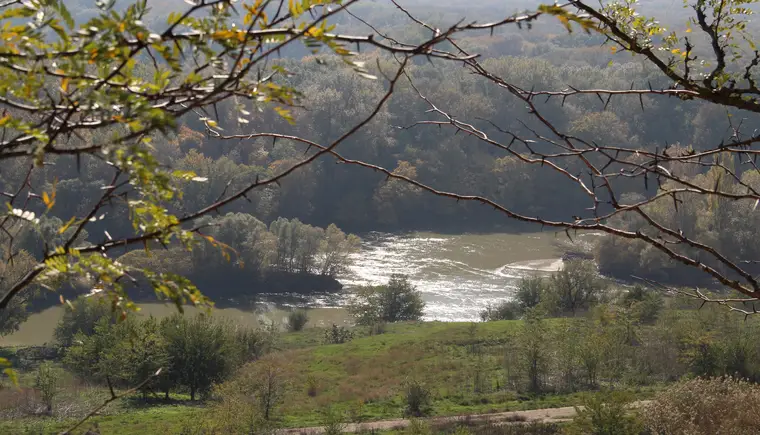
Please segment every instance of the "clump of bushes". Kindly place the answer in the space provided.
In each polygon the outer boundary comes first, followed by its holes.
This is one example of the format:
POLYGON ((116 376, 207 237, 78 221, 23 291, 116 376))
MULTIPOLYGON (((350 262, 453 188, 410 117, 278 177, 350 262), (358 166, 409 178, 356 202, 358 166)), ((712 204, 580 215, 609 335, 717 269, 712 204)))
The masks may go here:
POLYGON ((760 400, 760 385, 746 381, 729 377, 720 378, 697 378, 679 383, 656 396, 652 402, 643 411, 643 417, 647 428, 651 433, 675 435, 690 435, 727 434, 736 435, 760 433, 760 412, 756 405, 760 400))
POLYGON ((65 315, 56 329, 56 336, 62 345, 69 343, 65 350, 63 362, 66 367, 79 376, 92 381, 105 383, 106 379, 116 386, 131 387, 153 377, 141 390, 145 399, 149 391, 163 391, 168 399, 171 391, 186 390, 194 401, 199 393, 202 397, 209 393, 213 384, 225 380, 245 362, 259 358, 270 350, 274 338, 270 331, 236 327, 231 322, 204 315, 188 316, 176 314, 160 321, 152 317, 142 321, 134 317, 128 317, 122 321, 115 321, 110 311, 104 311, 98 298, 85 298, 76 302, 70 315, 65 315), (160 376, 152 376, 161 368, 160 376))
POLYGON ((332 324, 331 328, 325 330, 324 337, 324 344, 342 344, 352 340, 354 335, 352 331, 345 327, 332 324))
POLYGON ((417 321, 421 320, 424 312, 425 304, 420 293, 408 280, 404 275, 394 274, 386 285, 361 287, 355 291, 353 298, 349 305, 349 311, 356 319, 358 325, 371 325, 379 323, 389 323, 405 321, 417 321))
POLYGON ((480 314, 482 321, 511 320, 521 318, 528 309, 540 308, 549 314, 557 316, 570 315, 574 316, 578 313, 587 311, 594 305, 601 301, 606 292, 606 283, 599 275, 595 263, 589 260, 571 260, 564 263, 563 269, 548 278, 540 277, 525 277, 519 283, 514 300, 506 301, 496 305, 489 305, 480 314))

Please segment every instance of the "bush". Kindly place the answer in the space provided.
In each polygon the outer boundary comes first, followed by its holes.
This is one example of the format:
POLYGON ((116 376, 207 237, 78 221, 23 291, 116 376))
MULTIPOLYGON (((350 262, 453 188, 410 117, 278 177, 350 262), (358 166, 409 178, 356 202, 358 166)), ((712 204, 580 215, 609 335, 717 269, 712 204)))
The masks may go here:
POLYGON ((707 379, 699 378, 679 383, 656 396, 652 403, 642 410, 646 428, 653 434, 684 435, 719 434, 732 435, 755 434, 760 433, 760 411, 756 405, 760 400, 760 385, 727 377, 707 379))
POLYGON ((342 344, 347 342, 353 339, 353 332, 344 327, 340 327, 333 323, 332 327, 325 331, 324 340, 324 344, 342 344))
POLYGON ((432 410, 431 404, 432 400, 430 392, 425 386, 415 380, 411 380, 406 382, 404 386, 405 392, 405 399, 406 405, 405 412, 405 416, 418 417, 428 416, 432 410))
POLYGON ((514 320, 519 318, 523 315, 524 311, 521 305, 516 301, 505 301, 497 305, 488 304, 484 310, 480 312, 480 317, 482 321, 514 320))
POLYGON ((345 422, 345 415, 334 409, 329 407, 322 412, 321 423, 323 427, 323 434, 328 435, 340 435, 343 433, 347 426, 345 422))
POLYGON ((651 324, 655 322, 663 308, 665 301, 661 294, 655 291, 649 290, 642 286, 636 285, 623 296, 623 305, 631 308, 636 319, 640 322, 646 324, 651 324))
POLYGON ((349 311, 357 320, 357 324, 368 325, 379 322, 417 321, 422 319, 425 304, 420 293, 409 281, 405 275, 393 274, 387 285, 361 287, 355 292, 353 300, 349 303, 349 311))
POLYGON ((604 283, 599 275, 595 262, 588 260, 571 260, 564 263, 563 269, 553 275, 543 294, 542 304, 551 312, 558 314, 570 314, 574 315, 579 311, 586 310, 599 301, 604 289, 604 283))
POLYGON ((520 280, 515 295, 515 300, 522 310, 534 308, 541 302, 542 296, 547 286, 547 280, 542 277, 525 277, 520 280))
POLYGON ((643 426, 637 418, 629 414, 628 405, 631 400, 629 396, 618 392, 602 392, 585 396, 583 403, 583 408, 576 408, 577 414, 567 431, 568 435, 638 435, 642 432, 643 426))
POLYGON ((46 411, 48 415, 52 415, 53 411, 54 401, 59 392, 60 387, 60 383, 62 380, 62 372, 53 366, 51 362, 45 360, 38 368, 35 383, 35 388, 39 391, 41 400, 46 407, 46 411))
POLYGON ((307 312, 304 310, 293 310, 288 315, 288 330, 291 332, 295 332, 303 330, 309 319, 307 312))

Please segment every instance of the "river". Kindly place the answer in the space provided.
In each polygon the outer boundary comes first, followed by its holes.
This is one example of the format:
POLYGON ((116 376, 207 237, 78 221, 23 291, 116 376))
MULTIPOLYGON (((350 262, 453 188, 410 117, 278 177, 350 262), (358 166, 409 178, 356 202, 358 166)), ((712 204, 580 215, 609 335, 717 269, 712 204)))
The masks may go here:
MULTIPOLYGON (((560 267, 560 250, 554 246, 555 240, 565 237, 552 232, 513 234, 471 234, 449 235, 422 232, 403 235, 380 233, 364 234, 361 250, 355 254, 349 272, 338 278, 347 289, 359 285, 385 283, 393 273, 407 274, 410 280, 421 292, 426 303, 425 320, 470 321, 479 319, 479 312, 490 302, 502 301, 512 296, 517 281, 528 274, 548 273, 560 267)), ((39 313, 32 314, 16 333, 0 338, 0 345, 37 345, 51 341, 54 328, 62 313, 62 307, 53 307, 39 313)), ((220 308, 215 310, 217 315, 229 318, 236 323, 254 326, 267 319, 282 323, 287 314, 269 304, 269 309, 255 313, 239 308, 220 308)), ((335 298, 312 300, 311 324, 321 326, 343 322, 348 318, 344 309, 328 308, 337 304, 335 298)), ((141 314, 162 317, 177 311, 171 304, 141 304, 141 314)))
POLYGON ((449 235, 422 232, 403 235, 375 233, 364 236, 361 251, 353 255, 353 264, 347 274, 338 279, 347 287, 369 284, 383 284, 394 273, 405 274, 421 293, 426 303, 425 320, 470 321, 479 319, 479 312, 490 302, 502 301, 512 296, 518 280, 526 275, 539 273, 544 274, 557 270, 561 265, 561 253, 554 243, 559 236, 552 232, 513 234, 471 234, 449 235))

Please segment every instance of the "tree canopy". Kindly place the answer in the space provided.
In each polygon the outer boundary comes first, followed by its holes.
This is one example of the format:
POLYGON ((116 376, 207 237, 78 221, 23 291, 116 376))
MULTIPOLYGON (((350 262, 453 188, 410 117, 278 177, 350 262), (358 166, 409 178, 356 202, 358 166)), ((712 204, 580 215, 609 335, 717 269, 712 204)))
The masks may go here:
POLYGON ((742 298, 712 299, 697 291, 688 294, 708 302, 753 303, 760 294, 757 254, 751 243, 758 195, 754 122, 759 111, 756 70, 760 62, 748 18, 753 1, 688 2, 688 19, 666 24, 639 12, 637 4, 625 1, 591 5, 581 1, 539 6, 518 14, 493 9, 488 21, 463 21, 423 14, 422 3, 410 7, 394 0, 389 10, 357 0, 247 1, 199 0, 158 20, 166 4, 151 12, 146 0, 121 5, 105 0, 74 14, 62 0, 32 0, 3 2, 0 59, 0 190, 8 208, 0 219, 2 254, 8 264, 25 249, 32 257, 3 289, 0 308, 5 313, 32 285, 54 289, 75 281, 102 292, 124 314, 135 306, 124 290, 142 275, 161 299, 206 306, 212 302, 184 275, 146 263, 119 261, 118 255, 135 248, 191 251, 194 260, 205 259, 209 246, 229 256, 229 240, 246 263, 298 273, 337 274, 357 242, 330 222, 412 228, 431 222, 492 228, 506 221, 552 228, 571 237, 578 231, 600 231, 608 236, 599 248, 602 269, 632 276, 644 269, 658 271, 642 278, 659 282, 685 267, 742 294, 742 298), (563 33, 540 40, 521 29, 555 26, 558 21, 563 33), (585 64, 557 63, 566 47, 584 53, 585 64), (391 16, 403 18, 403 26, 372 23, 391 16), (588 45, 605 43, 605 54, 587 54, 588 45), (631 62, 620 62, 620 52, 633 55, 631 62), (366 36, 352 36, 341 29, 361 31, 366 36), (207 216, 225 213, 216 223, 207 216), (533 59, 508 57, 528 53, 533 59), (604 254, 613 245, 617 255, 604 254))

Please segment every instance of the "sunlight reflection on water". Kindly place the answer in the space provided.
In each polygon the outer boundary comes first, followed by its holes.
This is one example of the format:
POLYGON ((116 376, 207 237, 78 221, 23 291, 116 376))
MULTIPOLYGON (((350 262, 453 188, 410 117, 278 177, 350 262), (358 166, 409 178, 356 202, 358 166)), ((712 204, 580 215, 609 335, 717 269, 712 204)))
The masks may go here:
POLYGON ((369 284, 383 284, 394 273, 406 274, 422 293, 427 304, 425 320, 458 321, 477 320, 480 311, 490 302, 496 302, 510 298, 519 279, 527 275, 555 271, 560 267, 559 254, 551 242, 552 233, 525 234, 457 235, 421 234, 401 235, 373 233, 365 236, 361 251, 353 256, 354 263, 349 273, 339 279, 346 288, 369 284))

